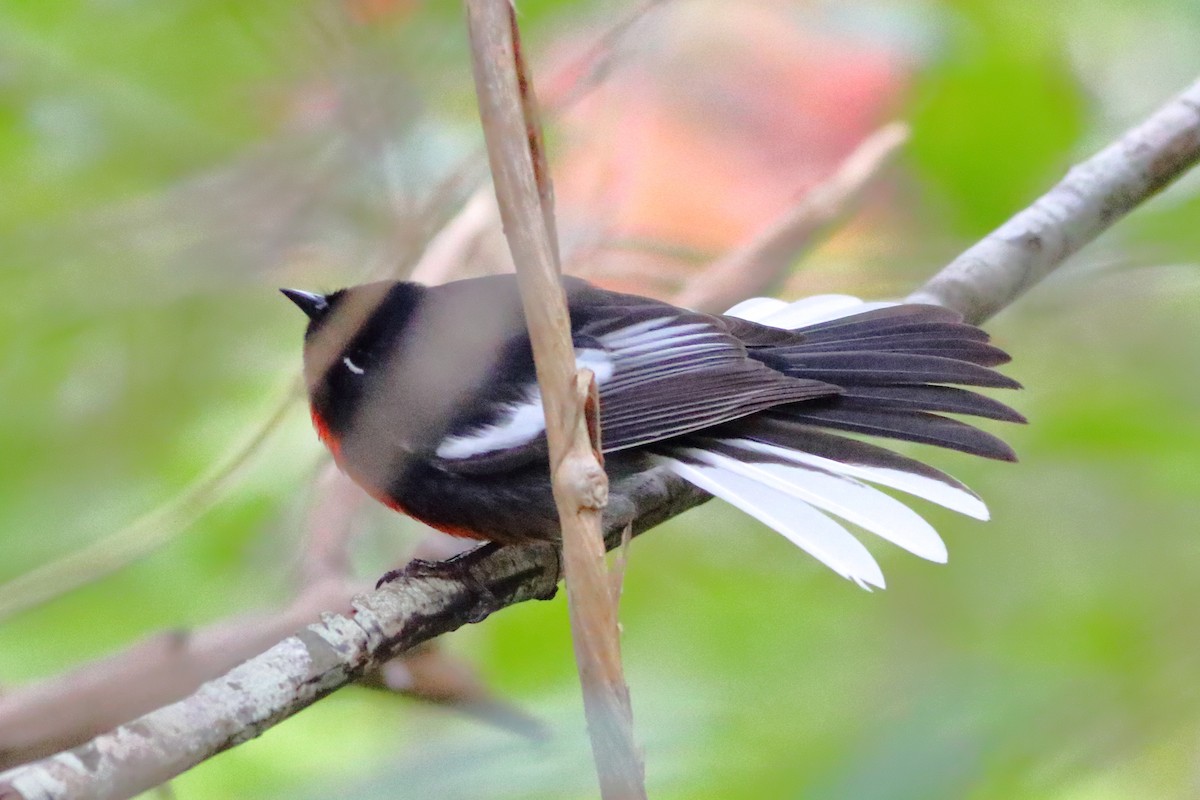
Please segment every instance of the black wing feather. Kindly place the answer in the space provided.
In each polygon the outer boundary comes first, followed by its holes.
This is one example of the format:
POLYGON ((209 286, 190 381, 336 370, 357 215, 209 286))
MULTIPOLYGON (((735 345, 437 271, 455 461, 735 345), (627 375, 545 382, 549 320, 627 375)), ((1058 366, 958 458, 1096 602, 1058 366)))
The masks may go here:
POLYGON ((822 382, 789 378, 756 362, 747 360, 739 364, 719 368, 673 374, 665 378, 641 383, 627 390, 606 391, 601 386, 601 422, 602 446, 605 452, 625 449, 695 432, 777 406, 837 394, 838 388, 822 382))
MULTIPOLYGON (((789 331, 735 318, 699 314, 650 299, 604 291, 575 280, 566 281, 576 348, 602 351, 611 362, 612 373, 599 383, 602 447, 606 453, 659 443, 666 446, 735 435, 775 442, 839 461, 894 468, 951 482, 935 470, 881 448, 831 433, 841 431, 932 444, 992 458, 1013 460, 1013 453, 999 438, 931 411, 1019 421, 1020 415, 996 401, 965 390, 938 384, 1017 388, 1020 384, 988 368, 1008 361, 1006 353, 988 344, 987 334, 963 322, 959 313, 937 306, 903 305, 881 308, 789 331)), ((520 339, 520 359, 509 358, 504 392, 492 391, 495 403, 512 403, 511 397, 536 391, 527 339, 520 339)), ((504 452, 483 454, 475 463, 506 464, 545 456, 545 433, 504 452)), ((475 429, 505 418, 503 404, 473 418, 475 429)))

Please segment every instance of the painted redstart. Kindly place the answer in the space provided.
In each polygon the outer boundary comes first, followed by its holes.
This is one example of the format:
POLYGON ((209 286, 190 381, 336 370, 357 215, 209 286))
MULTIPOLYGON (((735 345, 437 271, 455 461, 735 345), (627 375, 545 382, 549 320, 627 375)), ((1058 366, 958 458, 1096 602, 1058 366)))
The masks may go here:
MULTIPOLYGON (((937 533, 910 508, 870 483, 905 492, 983 520, 989 513, 977 495, 939 470, 859 438, 863 435, 935 445, 995 459, 1016 460, 1011 449, 998 438, 943 413, 1022 422, 1022 416, 1001 403, 959 386, 1019 388, 1019 384, 991 369, 1010 358, 953 310, 928 305, 869 303, 844 295, 817 296, 789 304, 758 297, 719 315, 698 313, 643 297, 604 290, 577 279, 565 278, 577 363, 594 371, 599 391, 602 443, 610 485, 609 514, 635 514, 627 487, 645 471, 663 467, 764 522, 840 574, 866 587, 885 585, 882 573, 866 547, 828 514, 870 531, 925 559, 944 562, 947 550, 937 533)), ((288 289, 282 291, 309 316, 304 349, 304 370, 315 428, 343 471, 380 501, 449 534, 502 543, 556 539, 560 532, 549 480, 542 405, 515 279, 508 275, 463 280, 431 288, 408 282, 375 282, 323 295, 288 289)))

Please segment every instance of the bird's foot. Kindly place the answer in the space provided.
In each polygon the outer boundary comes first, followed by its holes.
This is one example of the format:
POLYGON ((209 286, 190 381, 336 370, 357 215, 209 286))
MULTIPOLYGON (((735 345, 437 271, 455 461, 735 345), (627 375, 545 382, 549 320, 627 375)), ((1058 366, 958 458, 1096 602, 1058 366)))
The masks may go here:
POLYGON ((480 558, 493 554, 501 545, 489 542, 476 548, 440 561, 432 561, 424 559, 413 559, 402 567, 388 572, 380 578, 376 585, 376 589, 400 579, 415 578, 435 578, 461 583, 476 600, 468 614, 468 622, 479 622, 498 606, 499 601, 487 585, 477 577, 473 570, 474 565, 480 558))

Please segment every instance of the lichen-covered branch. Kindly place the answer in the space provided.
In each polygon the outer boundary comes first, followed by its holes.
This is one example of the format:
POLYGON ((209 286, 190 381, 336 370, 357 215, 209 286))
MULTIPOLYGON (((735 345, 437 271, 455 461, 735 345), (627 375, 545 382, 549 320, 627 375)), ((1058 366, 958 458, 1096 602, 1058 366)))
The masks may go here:
POLYGON ((1200 161, 1200 81, 1196 82, 1102 151, 1072 168, 1060 183, 949 264, 908 299, 913 302, 937 303, 961 311, 969 322, 978 324, 993 316, 1138 205, 1148 200, 1200 161))
MULTIPOLYGON (((328 612, 344 613, 350 610, 352 598, 369 588, 351 574, 349 559, 355 511, 367 495, 331 465, 317 478, 307 526, 307 539, 302 548, 295 597, 283 608, 238 615, 191 630, 180 629, 160 633, 106 658, 83 664, 68 673, 0 693, 0 771, 75 746, 137 717, 188 696, 207 681, 217 678, 328 612)), ((523 735, 538 736, 541 725, 513 707, 494 697, 474 671, 432 642, 415 652, 396 657, 364 676, 363 685, 453 707, 523 735)), ((418 558, 447 558, 462 548, 447 552, 441 538, 421 541, 412 554, 418 558)))
MULTIPOLYGON (((119 800, 152 788, 219 753, 255 737, 334 690, 356 680, 413 647, 520 601, 554 596, 559 578, 558 558, 549 546, 532 545, 477 549, 455 561, 403 577, 370 594, 356 598, 348 615, 330 614, 175 703, 156 710, 80 746, 0 774, 0 800, 119 800)), ((665 472, 648 473, 632 491, 637 505, 647 511, 633 528, 635 535, 705 501, 708 496, 665 472)), ((626 522, 617 520, 605 532, 609 548, 619 545, 626 522)))

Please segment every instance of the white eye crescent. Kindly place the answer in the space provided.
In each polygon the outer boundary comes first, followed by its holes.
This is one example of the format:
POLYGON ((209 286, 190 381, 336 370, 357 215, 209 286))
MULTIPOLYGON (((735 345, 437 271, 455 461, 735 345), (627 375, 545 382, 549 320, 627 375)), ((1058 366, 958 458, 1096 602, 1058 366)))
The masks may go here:
POLYGON ((365 374, 365 369, 358 366, 348 357, 344 357, 342 360, 344 365, 355 375, 361 375, 365 374))

